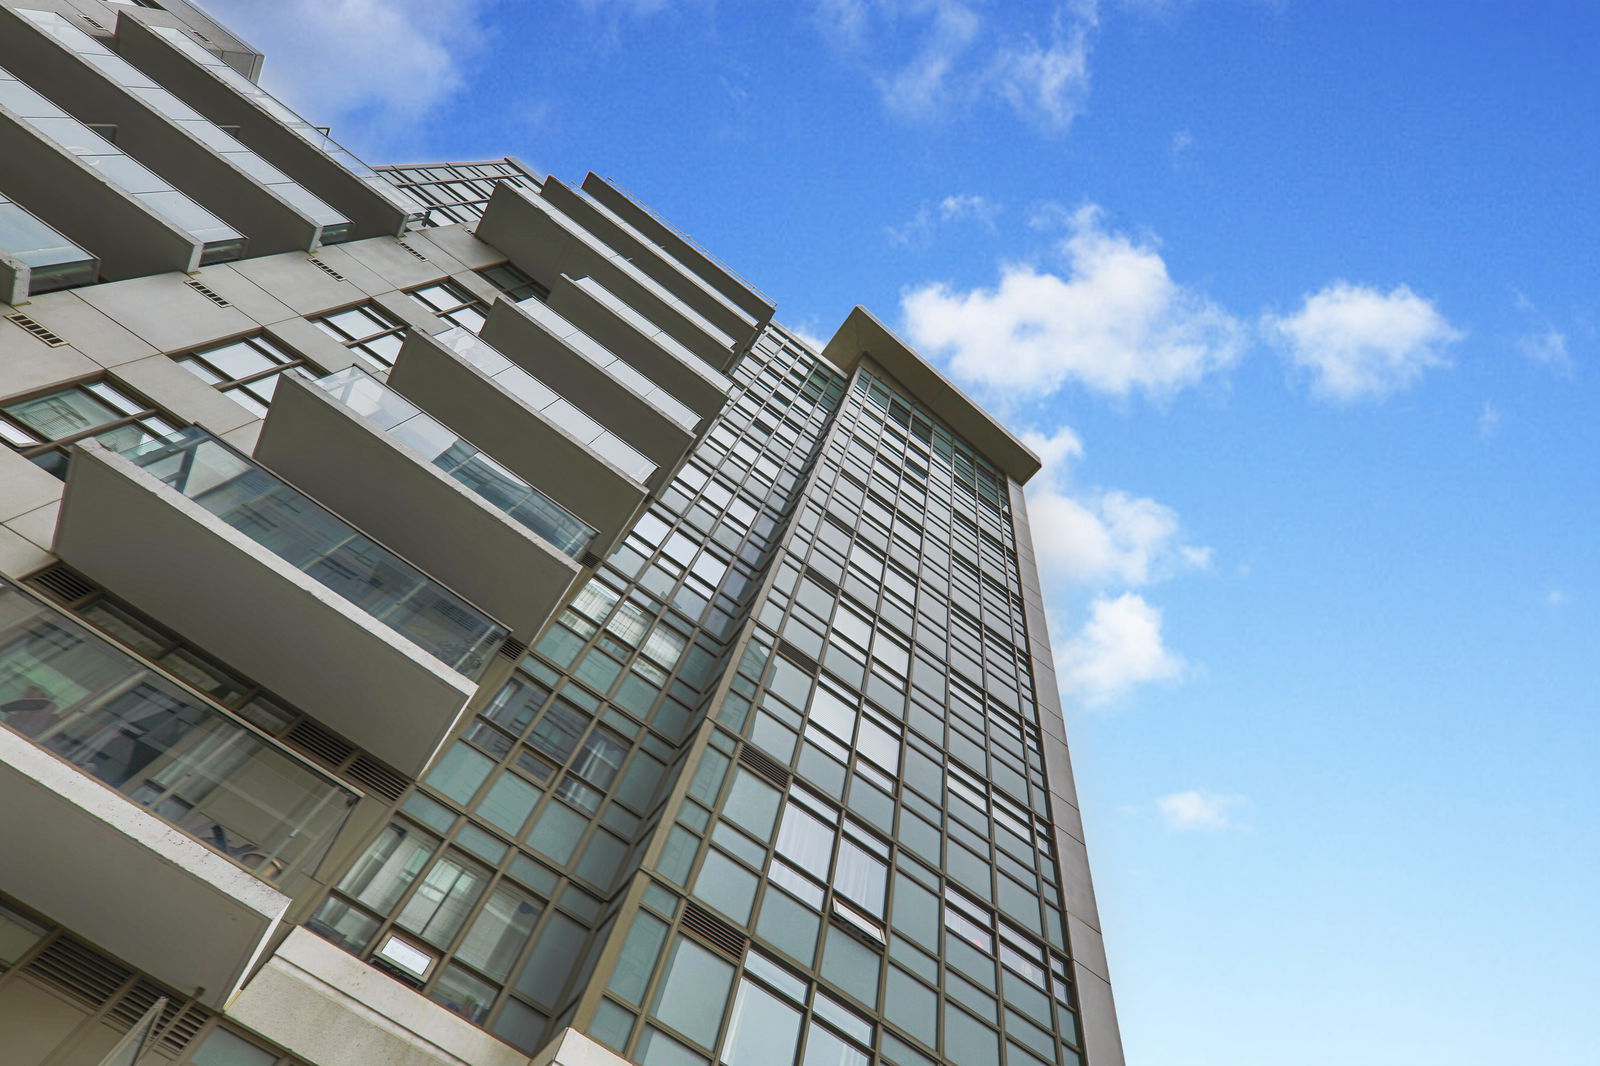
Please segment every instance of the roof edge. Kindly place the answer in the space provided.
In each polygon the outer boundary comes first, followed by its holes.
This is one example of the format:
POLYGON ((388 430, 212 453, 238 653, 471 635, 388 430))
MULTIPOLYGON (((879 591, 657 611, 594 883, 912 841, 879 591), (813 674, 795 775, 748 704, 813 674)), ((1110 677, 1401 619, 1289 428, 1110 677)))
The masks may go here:
POLYGON ((847 374, 853 373, 863 356, 870 357, 914 394, 919 401, 1016 482, 1023 485, 1042 468, 1040 458, 938 370, 859 304, 853 309, 821 351, 822 358, 847 374))

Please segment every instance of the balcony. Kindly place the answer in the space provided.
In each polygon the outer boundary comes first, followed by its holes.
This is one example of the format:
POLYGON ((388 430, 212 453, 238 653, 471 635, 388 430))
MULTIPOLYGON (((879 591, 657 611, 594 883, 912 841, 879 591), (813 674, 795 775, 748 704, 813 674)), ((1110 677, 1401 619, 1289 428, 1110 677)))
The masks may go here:
POLYGON ((699 358, 718 370, 727 369, 749 338, 731 336, 548 201, 508 182, 498 184, 476 229, 477 237, 498 249, 544 285, 553 289, 563 273, 573 276, 591 276, 699 358))
POLYGON ((355 367, 312 383, 285 377, 279 386, 256 449, 255 457, 315 495, 339 502, 341 513, 424 567, 475 604, 507 623, 515 636, 529 641, 582 574, 578 559, 592 547, 596 530, 402 397, 355 367))
POLYGON ((55 551, 68 563, 181 633, 203 639, 207 650, 406 774, 419 774, 456 722, 477 678, 508 632, 499 623, 312 499, 203 431, 193 428, 116 453, 93 441, 76 444, 56 532, 55 551))
POLYGON ((204 986, 203 1001, 218 1007, 231 995, 296 891, 305 887, 343 827, 358 795, 297 756, 15 586, 0 581, 0 753, 0 808, 13 813, 0 824, 8 892, 175 987, 204 986))
POLYGON ((93 283, 98 278, 98 262, 96 258, 75 245, 0 192, 0 303, 19 304, 32 295, 93 283))
POLYGON ((248 236, 253 254, 314 250, 321 242, 332 243, 350 235, 350 221, 105 46, 55 11, 12 11, 0 6, 0 64, 82 121, 115 126, 116 145, 248 236))
POLYGON ((534 302, 524 300, 519 306, 571 344, 582 344, 574 336, 586 337, 663 387, 702 418, 713 417, 725 403, 731 386, 728 378, 695 355, 593 278, 561 275, 546 301, 547 311, 542 313, 534 302))
POLYGON ((732 337, 741 348, 750 342, 772 312, 759 320, 678 259, 674 252, 653 241, 619 214, 581 190, 574 189, 550 176, 540 185, 540 196, 617 251, 664 288, 732 337))
POLYGON ((582 191, 598 204, 612 211, 618 218, 631 225, 648 240, 660 246, 745 311, 752 319, 763 324, 770 321, 775 309, 769 298, 706 251, 632 198, 619 187, 591 172, 581 184, 582 191))
POLYGON ((94 243, 109 280, 175 271, 190 271, 201 265, 237 259, 245 253, 246 237, 133 159, 103 137, 0 68, 0 186, 45 214, 42 220, 79 245, 94 243))
POLYGON ((401 234, 425 216, 424 206, 389 183, 349 151, 177 29, 145 23, 124 13, 118 16, 115 46, 118 54, 214 124, 236 129, 234 137, 351 222, 350 239, 401 234))
POLYGON ((536 371, 538 378, 604 423, 614 436, 641 452, 658 470, 640 472, 639 479, 656 487, 655 476, 667 477, 692 444, 703 417, 649 377, 575 327, 538 299, 514 302, 503 298, 492 306, 480 338, 459 330, 440 340, 491 379, 509 383, 536 371))

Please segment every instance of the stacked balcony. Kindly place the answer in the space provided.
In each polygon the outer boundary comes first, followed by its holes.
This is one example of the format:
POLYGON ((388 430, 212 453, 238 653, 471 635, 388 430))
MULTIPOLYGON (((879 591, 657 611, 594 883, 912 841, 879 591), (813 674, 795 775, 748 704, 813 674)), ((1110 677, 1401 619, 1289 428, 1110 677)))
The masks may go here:
MULTIPOLYGON (((355 367, 312 383, 286 378, 278 389, 255 452, 258 458, 314 495, 337 502, 341 513, 507 624, 514 636, 527 641, 558 607, 582 572, 580 560, 594 548, 597 529, 405 398, 355 367)), ((557 472, 575 481, 608 480, 622 484, 621 508, 631 512, 643 494, 533 408, 521 407, 506 434, 548 464, 541 484, 548 486, 557 472)), ((488 418, 471 425, 488 427, 488 418)))
POLYGON ((118 16, 115 46, 118 54, 211 122, 234 130, 233 137, 350 221, 350 239, 400 234, 423 221, 425 207, 390 183, 316 127, 176 28, 146 24, 124 13, 118 16))
POLYGON ((98 260, 22 207, 0 194, 0 303, 21 304, 30 296, 91 283, 98 279, 98 260))
POLYGON ((233 993, 295 893, 314 876, 359 796, 303 759, 16 586, 0 581, 0 805, 10 815, 0 823, 0 850, 7 873, 7 891, 174 987, 202 987, 201 1000, 218 1007, 233 993))
POLYGON ((95 245, 105 276, 113 279, 176 271, 191 271, 202 264, 238 259, 246 247, 246 236, 133 159, 108 140, 0 68, 0 188, 37 210, 48 224, 80 246, 95 245))
POLYGON ((753 314, 685 264, 670 250, 653 240, 616 212, 587 193, 549 177, 540 186, 540 197, 629 259, 631 263, 734 339, 741 349, 746 347, 771 316, 772 307, 765 307, 765 314, 753 314))
POLYGON ((0 9, 0 63, 81 121, 115 128, 118 146, 248 236, 254 255, 308 249, 348 238, 353 230, 348 219, 95 39, 53 11, 0 9))
POLYGON ((492 196, 476 231, 478 238, 497 248, 548 289, 554 290, 563 275, 593 278, 655 324, 685 348, 717 370, 726 369, 747 344, 753 333, 737 337, 727 332, 547 200, 508 182, 501 182, 492 196))
POLYGON ((646 242, 659 248, 744 311, 750 319, 764 326, 772 317, 775 307, 769 298, 618 187, 591 172, 584 179, 580 189, 598 208, 608 211, 623 225, 630 227, 646 242))
POLYGON ((484 611, 268 470, 196 427, 116 453, 93 441, 75 445, 53 549, 69 564, 180 632, 196 635, 211 652, 384 761, 409 774, 419 774, 457 723, 468 696, 509 630, 484 611))

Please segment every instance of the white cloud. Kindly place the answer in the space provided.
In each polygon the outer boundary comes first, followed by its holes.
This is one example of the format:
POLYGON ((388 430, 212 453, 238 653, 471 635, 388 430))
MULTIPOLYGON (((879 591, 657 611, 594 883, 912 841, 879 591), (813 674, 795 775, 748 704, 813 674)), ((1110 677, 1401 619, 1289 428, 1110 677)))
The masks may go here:
POLYGON ((1232 811, 1245 802, 1244 796, 1219 794, 1196 789, 1162 796, 1156 801, 1156 805, 1168 828, 1178 831, 1219 831, 1233 827, 1232 811))
POLYGON ((1567 338, 1564 333, 1554 328, 1548 329, 1521 337, 1516 342, 1517 349, 1528 359, 1563 374, 1570 373, 1573 367, 1573 361, 1568 349, 1567 338))
POLYGON ((383 132, 409 127, 464 86, 466 68, 486 37, 481 21, 489 0, 278 0, 272 4, 252 0, 206 0, 206 9, 264 53, 263 84, 317 124, 330 124, 356 119, 383 132))
POLYGON ((1047 396, 1071 381, 1096 391, 1121 397, 1135 391, 1165 397, 1236 361, 1243 334, 1238 322, 1222 308, 1172 280, 1157 249, 1104 227, 1101 210, 1091 203, 1068 215, 1069 232, 1060 248, 1068 267, 1063 276, 1026 264, 1005 264, 996 287, 960 291, 942 283, 907 291, 901 298, 908 339, 925 352, 946 357, 954 374, 968 383, 1047 396))
POLYGON ((815 20, 835 49, 855 59, 869 74, 888 112, 918 122, 935 122, 984 100, 1004 100, 1023 118, 1050 132, 1064 131, 1082 110, 1088 87, 1088 58, 1098 21, 1096 0, 1076 0, 1055 8, 1043 44, 1033 34, 1013 32, 982 13, 983 3, 969 0, 814 0, 815 20))
POLYGON ((1291 363, 1310 373, 1314 395, 1340 403, 1381 399, 1415 384, 1428 369, 1449 365, 1443 351, 1462 336, 1429 301, 1402 284, 1385 293, 1375 288, 1337 281, 1306 297, 1300 309, 1290 316, 1263 315, 1263 329, 1291 363))
POLYGON ((1565 606, 1569 601, 1569 596, 1564 590, 1557 588, 1551 588, 1546 593, 1545 600, 1548 606, 1557 608, 1565 606))
POLYGON ((1082 113, 1088 96, 1090 77, 1088 62, 1094 32, 1098 25, 1097 8, 1093 0, 1085 0, 1068 9, 1059 7, 1053 16, 1049 43, 1043 46, 1031 38, 1022 43, 1003 48, 996 58, 995 68, 1001 93, 1020 116, 1052 131, 1063 131, 1082 113))
POLYGON ((1109 586, 1134 587, 1150 584, 1183 569, 1209 566, 1211 549, 1182 543, 1178 512, 1156 501, 1119 490, 1071 490, 1068 461, 1083 456, 1082 444, 1073 431, 1064 427, 1051 437, 1025 433, 1024 440, 1041 458, 1045 467, 1027 486, 1028 509, 1039 569, 1047 585, 1058 587, 1066 585, 1103 589, 1109 586))
POLYGON ((1001 205, 981 195, 963 194, 946 196, 937 203, 923 203, 912 218, 900 226, 885 228, 890 243, 903 247, 923 249, 931 245, 935 231, 943 224, 955 222, 972 221, 991 233, 994 229, 994 221, 1002 209, 1001 205))
POLYGON ((1127 694, 1131 689, 1147 683, 1178 680, 1185 671, 1184 660, 1164 646, 1161 611, 1135 593, 1127 592, 1115 598, 1097 597, 1090 605, 1089 620, 1055 652, 1064 697, 1090 707, 1106 705, 1127 694))
POLYGON ((1497 407, 1488 401, 1483 401, 1477 422, 1477 431, 1479 436, 1486 439, 1492 437, 1498 433, 1501 420, 1501 415, 1497 407))

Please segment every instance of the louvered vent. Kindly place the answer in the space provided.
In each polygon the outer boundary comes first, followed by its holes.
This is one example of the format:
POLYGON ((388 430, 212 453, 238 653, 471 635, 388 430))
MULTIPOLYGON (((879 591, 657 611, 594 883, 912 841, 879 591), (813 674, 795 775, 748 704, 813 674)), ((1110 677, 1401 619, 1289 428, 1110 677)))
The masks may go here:
POLYGON ((804 571, 805 576, 819 585, 832 596, 839 597, 841 590, 837 584, 810 566, 805 566, 804 571))
POLYGON ((307 261, 334 279, 342 282, 347 280, 343 275, 333 269, 316 257, 308 257, 307 261))
POLYGON ((751 745, 747 744, 742 749, 738 758, 739 763, 786 791, 791 782, 792 776, 788 769, 751 745))
POLYGON ((743 958, 747 945, 746 938, 739 929, 717 917, 690 900, 686 905, 682 923, 684 929, 731 959, 738 960, 743 958))
POLYGON ((397 245, 416 259, 423 261, 428 261, 427 256, 419 252, 404 241, 397 240, 397 245))
POLYGON ((219 307, 228 307, 232 306, 229 301, 202 283, 196 280, 188 279, 185 284, 205 297, 219 307))
POLYGON ((502 657, 514 661, 519 661, 529 652, 529 645, 514 638, 508 636, 503 641, 498 653, 502 657))
POLYGON ((353 746, 310 719, 301 719, 283 738, 286 742, 334 767, 341 766, 356 750, 353 746))
POLYGON ((786 640, 780 639, 777 648, 778 652, 809 673, 814 676, 819 672, 821 666, 818 662, 786 640))
POLYGON ((80 15, 83 21, 95 29, 104 32, 106 28, 103 24, 86 15, 80 15))
POLYGON ((20 327, 36 339, 51 347, 60 347, 68 344, 65 340, 25 314, 18 312, 7 315, 6 318, 20 327))
POLYGON ((26 967, 25 972, 96 1009, 107 1003, 132 976, 134 972, 68 936, 63 935, 58 937, 26 967))
MULTIPOLYGON (((190 1005, 164 1030, 157 1046, 158 1050, 169 1053, 170 1057, 175 1057, 182 1053, 195 1038, 201 1029, 213 1016, 212 1012, 198 1005, 190 1005)), ((169 1015, 169 1011, 164 1011, 162 1025, 167 1026, 166 1019, 169 1015)))
POLYGON ((97 586, 63 564, 58 563, 50 566, 31 577, 28 582, 57 601, 70 604, 82 600, 99 591, 97 586))
POLYGON ((142 977, 113 1005, 106 1015, 107 1022, 115 1028, 125 1032, 140 1021, 158 1000, 164 997, 168 1000, 157 1022, 157 1030, 162 1035, 157 1047, 171 1058, 183 1052, 199 1031, 212 1016, 212 1012, 196 1004, 185 1004, 182 997, 142 977))
POLYGON ((409 782, 405 776, 365 754, 361 754, 345 772, 346 776, 386 799, 397 800, 403 793, 409 782))
POLYGON ((586 568, 598 568, 602 563, 604 559, 592 552, 586 552, 579 560, 580 564, 586 568))

